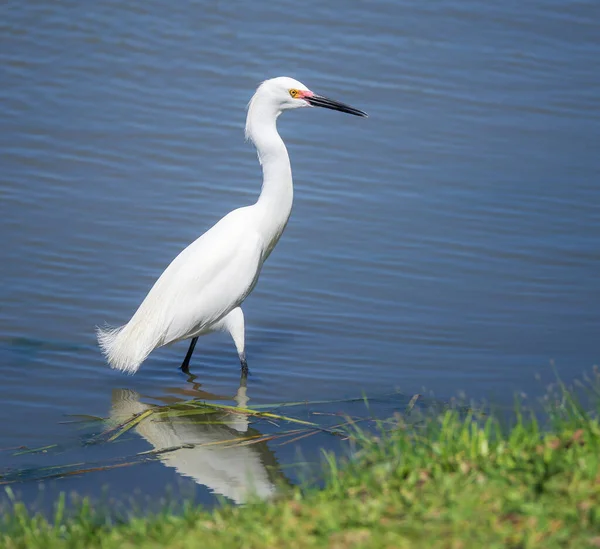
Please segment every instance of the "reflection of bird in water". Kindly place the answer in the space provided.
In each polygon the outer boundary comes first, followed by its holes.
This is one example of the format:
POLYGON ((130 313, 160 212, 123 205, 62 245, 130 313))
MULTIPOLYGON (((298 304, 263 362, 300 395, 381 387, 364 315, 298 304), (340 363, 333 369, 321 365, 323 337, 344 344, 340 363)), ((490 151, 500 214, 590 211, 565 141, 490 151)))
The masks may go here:
POLYGON ((282 235, 290 216, 293 199, 292 171, 286 147, 277 130, 276 121, 282 111, 305 107, 322 107, 360 116, 367 116, 365 112, 315 94, 300 82, 285 76, 265 81, 259 87, 249 103, 245 135, 255 144, 263 171, 263 185, 258 201, 252 205, 233 210, 179 254, 162 274, 128 323, 117 329, 98 329, 98 341, 111 367, 134 374, 153 349, 181 340, 192 339, 182 367, 186 372, 199 335, 222 330, 231 334, 238 352, 243 373, 247 374, 244 316, 240 306, 256 285, 263 265, 282 235))
MULTIPOLYGON (((276 492, 275 481, 277 462, 265 441, 248 445, 208 444, 233 440, 243 435, 259 434, 249 426, 247 415, 227 412, 216 412, 195 416, 185 416, 154 420, 150 418, 139 423, 134 429, 157 450, 188 444, 196 445, 188 448, 182 448, 160 455, 159 459, 168 467, 172 467, 181 475, 192 478, 199 484, 204 485, 213 493, 223 495, 238 504, 244 503, 252 495, 261 498, 268 498, 276 492), (198 421, 220 423, 214 424, 194 423, 198 421)), ((114 389, 112 397, 111 422, 121 422, 152 407, 142 402, 137 392, 125 389, 114 389)), ((238 406, 245 407, 248 400, 245 384, 241 385, 235 398, 238 406)))

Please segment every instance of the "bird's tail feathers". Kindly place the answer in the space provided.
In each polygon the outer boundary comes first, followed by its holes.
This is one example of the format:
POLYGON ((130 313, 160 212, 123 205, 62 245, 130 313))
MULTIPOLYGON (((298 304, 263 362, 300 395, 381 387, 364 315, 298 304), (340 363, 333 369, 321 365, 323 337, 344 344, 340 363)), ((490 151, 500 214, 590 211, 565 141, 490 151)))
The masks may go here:
POLYGON ((156 342, 147 331, 142 329, 132 320, 128 324, 116 328, 108 326, 100 327, 96 328, 98 342, 103 353, 111 367, 129 374, 134 374, 139 368, 142 363, 156 346, 156 342))

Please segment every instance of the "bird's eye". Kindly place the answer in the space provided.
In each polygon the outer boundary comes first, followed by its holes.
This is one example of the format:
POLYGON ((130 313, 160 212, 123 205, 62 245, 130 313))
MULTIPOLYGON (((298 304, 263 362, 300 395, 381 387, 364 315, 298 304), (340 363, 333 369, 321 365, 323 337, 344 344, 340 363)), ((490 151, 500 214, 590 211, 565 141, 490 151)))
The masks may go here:
POLYGON ((295 98, 298 94, 298 90, 294 89, 290 89, 289 92, 292 98, 295 98))

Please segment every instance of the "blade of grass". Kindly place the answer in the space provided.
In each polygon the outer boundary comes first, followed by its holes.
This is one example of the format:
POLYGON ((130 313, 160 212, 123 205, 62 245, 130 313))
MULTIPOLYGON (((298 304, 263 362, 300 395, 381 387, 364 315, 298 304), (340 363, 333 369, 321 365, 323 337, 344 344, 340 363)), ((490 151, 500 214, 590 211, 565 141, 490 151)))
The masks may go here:
POLYGON ((282 446, 299 441, 299 440, 304 439, 319 433, 319 431, 318 430, 314 430, 312 431, 304 434, 293 438, 282 443, 278 444, 278 446, 282 446))
POLYGON ((154 409, 149 409, 138 415, 132 418, 122 426, 122 428, 110 437, 108 438, 107 442, 112 442, 131 429, 137 425, 146 418, 153 414, 154 409))
POLYGON ((421 395, 419 394, 415 394, 410 400, 405 410, 405 414, 409 414, 412 411, 421 395))
POLYGON ((46 451, 50 449, 58 447, 58 444, 54 444, 46 446, 32 449, 27 448, 19 451, 12 454, 14 456, 18 456, 28 454, 37 453, 41 453, 46 451))

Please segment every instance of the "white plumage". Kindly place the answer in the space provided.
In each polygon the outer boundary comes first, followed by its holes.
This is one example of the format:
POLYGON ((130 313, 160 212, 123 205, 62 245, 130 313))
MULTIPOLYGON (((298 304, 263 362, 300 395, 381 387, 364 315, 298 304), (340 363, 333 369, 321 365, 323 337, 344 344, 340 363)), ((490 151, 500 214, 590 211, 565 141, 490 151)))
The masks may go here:
POLYGON ((286 148, 276 129, 276 119, 283 110, 311 106, 320 106, 362 116, 367 114, 348 106, 316 95, 299 82, 285 76, 262 82, 249 104, 246 126, 246 136, 255 144, 263 171, 263 185, 258 201, 253 205, 237 209, 229 213, 178 255, 161 275, 129 322, 120 328, 97 328, 99 345, 111 367, 134 374, 153 349, 184 339, 194 338, 182 367, 186 370, 198 336, 214 331, 225 330, 231 334, 239 354, 243 374, 247 373, 245 354, 244 319, 240 305, 256 285, 262 266, 282 234, 290 215, 293 201, 293 186, 291 168, 286 148))

